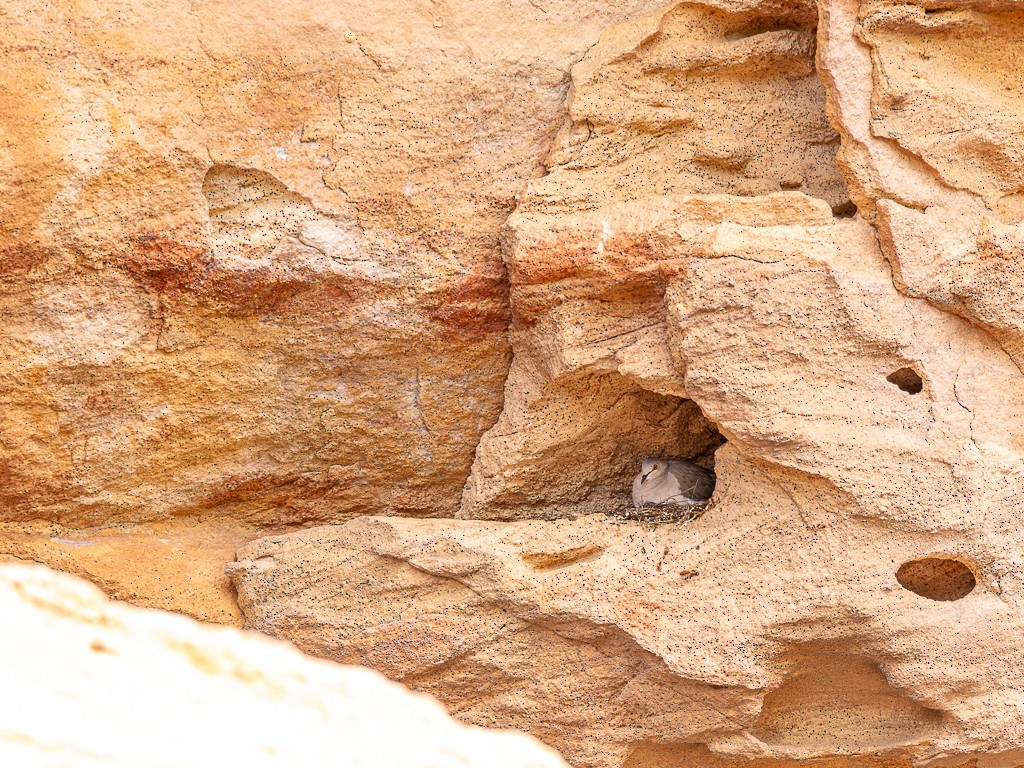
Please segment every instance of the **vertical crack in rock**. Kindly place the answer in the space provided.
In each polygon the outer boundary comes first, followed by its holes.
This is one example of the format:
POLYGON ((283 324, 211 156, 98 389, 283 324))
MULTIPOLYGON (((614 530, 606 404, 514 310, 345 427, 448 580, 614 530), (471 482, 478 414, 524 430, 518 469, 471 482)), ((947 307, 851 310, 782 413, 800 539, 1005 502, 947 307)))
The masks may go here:
POLYGON ((1023 326, 1013 307, 1021 305, 1014 259, 1024 241, 1018 204, 1024 184, 1018 148, 1024 101, 1014 84, 1024 42, 1021 10, 1013 5, 961 3, 937 10, 921 3, 888 4, 874 1, 859 9, 845 0, 823 3, 820 63, 828 90, 830 116, 843 135, 842 167, 858 203, 879 227, 879 238, 900 291, 958 315, 989 332, 1021 368, 1020 330, 1023 326), (896 142, 902 152, 916 154, 935 171, 931 179, 892 154, 896 142), (857 190, 868 190, 872 200, 862 200, 857 190))

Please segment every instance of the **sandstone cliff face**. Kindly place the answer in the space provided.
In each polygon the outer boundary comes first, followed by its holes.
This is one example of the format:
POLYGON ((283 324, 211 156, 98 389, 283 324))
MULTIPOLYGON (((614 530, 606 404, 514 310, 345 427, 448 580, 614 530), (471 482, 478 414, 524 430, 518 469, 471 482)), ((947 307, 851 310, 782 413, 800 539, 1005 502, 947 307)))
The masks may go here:
POLYGON ((573 764, 591 766, 692 766, 752 759, 775 765, 808 760, 832 764, 1021 763, 1021 713, 1015 708, 1020 621, 1021 448, 1014 428, 1024 415, 1014 312, 1022 232, 1013 205, 1024 179, 996 154, 1012 154, 1021 117, 1009 72, 1021 52, 1017 12, 993 5, 957 9, 834 2, 814 7, 763 3, 679 5, 611 27, 574 69, 567 112, 543 177, 531 183, 508 223, 504 250, 511 288, 513 357, 502 414, 478 447, 459 516, 518 523, 374 520, 260 541, 242 549, 232 570, 248 625, 294 640, 310 653, 367 664, 440 697, 469 722, 514 724, 558 746, 573 764), (720 481, 713 507, 695 522, 652 528, 598 516, 544 523, 525 519, 620 511, 640 458, 654 454, 682 456, 715 467, 720 481), (973 61, 952 40, 997 41, 973 61), (978 95, 977 81, 1000 95, 987 100, 978 95))
POLYGON ((719 506, 694 523, 668 526, 616 525, 600 514, 573 521, 485 522, 375 518, 260 540, 243 548, 232 569, 249 626, 292 640, 307 653, 343 662, 364 664, 443 700, 463 721, 529 730, 580 766, 648 766, 747 765, 745 758, 771 758, 770 766, 847 755, 835 765, 869 765, 878 753, 890 767, 952 755, 957 766, 991 751, 998 764, 1018 765, 1019 715, 1007 694, 1022 685, 1019 665, 1008 664, 1021 635, 1017 610, 991 581, 960 583, 952 560, 925 562, 903 579, 913 586, 951 589, 924 597, 901 587, 894 576, 902 563, 934 550, 977 553, 957 534, 867 535, 871 522, 833 519, 808 527, 796 503, 809 507, 808 492, 792 492, 729 451, 718 463, 732 481, 719 506))
POLYGON ((566 70, 603 27, 645 7, 639 2, 591 11, 568 27, 569 3, 547 9, 473 3, 451 9, 372 2, 328 8, 310 1, 281 13, 277 4, 49 3, 26 0, 4 8, 4 202, 0 218, 4 310, 3 497, 9 519, 46 519, 78 526, 216 513, 270 526, 333 520, 371 511, 435 514, 455 511, 476 442, 498 415, 507 364, 507 289, 496 237, 526 179, 536 174, 563 112, 566 70))
POLYGON ((210 571, 220 571, 239 543, 262 533, 385 511, 419 516, 455 513, 479 437, 498 418, 509 361, 507 283, 497 237, 527 179, 539 174, 564 112, 567 71, 606 26, 658 7, 650 0, 603 3, 415 3, 277 4, 17 1, 0 9, 0 79, 4 86, 0 148, 0 491, 6 551, 102 578, 115 594, 218 621, 238 615, 223 575, 204 604, 163 594, 162 584, 177 582, 189 558, 160 561, 155 579, 96 567, 98 535, 110 556, 132 560, 135 545, 161 536, 186 551, 212 531, 215 545, 198 554, 210 571), (117 540, 98 529, 118 525, 117 540))
POLYGON ((1006 0, 705 0, 695 3, 484 3, 293 8, 282 19, 262 4, 130 9, 48 6, 44 15, 7 12, 11 121, 5 184, 26 193, 5 201, 3 414, 4 552, 90 575, 113 594, 261 629, 327 658, 361 662, 438 696, 467 722, 524 728, 557 745, 576 766, 792 765, 1024 764, 1022 571, 1024 210, 1023 10, 1006 0), (660 453, 715 467, 719 482, 711 508, 697 521, 655 527, 619 522, 640 458, 660 453), (40 52, 70 63, 60 79, 40 52), (147 574, 146 551, 164 553, 147 574), (192 596, 176 587, 192 572, 192 596))

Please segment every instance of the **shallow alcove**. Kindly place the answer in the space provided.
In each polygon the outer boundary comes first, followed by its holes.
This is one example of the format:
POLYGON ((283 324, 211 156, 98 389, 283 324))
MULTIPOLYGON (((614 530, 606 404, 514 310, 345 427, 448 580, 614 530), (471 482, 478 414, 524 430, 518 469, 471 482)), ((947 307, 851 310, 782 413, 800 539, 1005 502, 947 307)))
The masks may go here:
POLYGON ((929 599, 939 601, 956 601, 966 596, 976 587, 976 578, 972 569, 960 559, 950 555, 934 555, 905 561, 898 569, 896 575, 897 580, 903 588, 929 599))
POLYGON ((900 751, 892 751, 882 754, 839 754, 807 759, 797 759, 769 757, 756 758, 734 757, 716 754, 705 743, 694 743, 650 740, 634 744, 621 768, 849 768, 912 768, 910 757, 900 751))
POLYGON ((893 383, 901 390, 910 394, 919 394, 923 389, 924 383, 922 377, 910 367, 902 367, 886 377, 887 381, 893 383))
POLYGON ((778 660, 786 663, 787 671, 782 684, 767 693, 751 734, 766 744, 808 748, 821 753, 855 753, 893 749, 925 739, 941 725, 942 713, 918 702, 891 685, 879 663, 840 643, 816 642, 795 647, 778 660))
POLYGON ((600 475, 595 478, 596 486, 590 500, 601 505, 601 511, 620 511, 632 508, 632 485, 644 459, 650 457, 684 460, 714 471, 716 451, 727 441, 715 424, 703 412, 695 401, 670 395, 639 390, 629 398, 634 403, 627 418, 607 420, 602 426, 606 431, 601 441, 604 452, 600 475))
POLYGON ((681 459, 714 470, 716 451, 726 440, 693 400, 643 389, 636 381, 615 373, 567 375, 547 384, 541 397, 535 397, 528 407, 507 407, 501 421, 483 437, 470 477, 460 516, 477 519, 556 518, 601 512, 614 514, 632 507, 632 483, 646 457, 681 459))
POLYGON ((839 218, 852 218, 857 214, 858 210, 857 206, 852 201, 846 200, 832 206, 833 215, 839 218))
POLYGON ((284 238, 299 238, 304 226, 327 218, 318 212, 309 199, 289 188, 270 173, 258 169, 219 164, 209 168, 201 189, 206 198, 212 231, 211 244, 215 253, 220 251, 253 259, 267 258, 284 238))

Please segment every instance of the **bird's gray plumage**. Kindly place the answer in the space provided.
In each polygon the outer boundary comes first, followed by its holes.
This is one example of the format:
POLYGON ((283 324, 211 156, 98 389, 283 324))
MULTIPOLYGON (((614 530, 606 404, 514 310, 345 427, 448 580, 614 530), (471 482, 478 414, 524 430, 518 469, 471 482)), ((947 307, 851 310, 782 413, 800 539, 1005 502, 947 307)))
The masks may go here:
POLYGON ((715 486, 715 473, 686 461, 665 459, 650 457, 643 461, 641 471, 634 480, 632 493, 634 505, 640 507, 650 504, 668 504, 691 505, 700 503, 710 498, 715 486))

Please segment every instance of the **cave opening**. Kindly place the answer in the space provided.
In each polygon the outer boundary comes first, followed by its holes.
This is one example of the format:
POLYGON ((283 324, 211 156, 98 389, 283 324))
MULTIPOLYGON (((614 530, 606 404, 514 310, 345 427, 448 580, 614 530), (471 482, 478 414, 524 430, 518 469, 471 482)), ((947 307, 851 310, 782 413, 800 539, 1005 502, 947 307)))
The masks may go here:
POLYGON ((553 519, 599 513, 621 515, 633 508, 633 483, 647 457, 687 461, 714 472, 716 451, 727 441, 716 425, 678 386, 654 391, 646 383, 614 371, 581 371, 545 383, 528 407, 511 408, 481 443, 466 491, 460 516, 476 519, 553 519))

